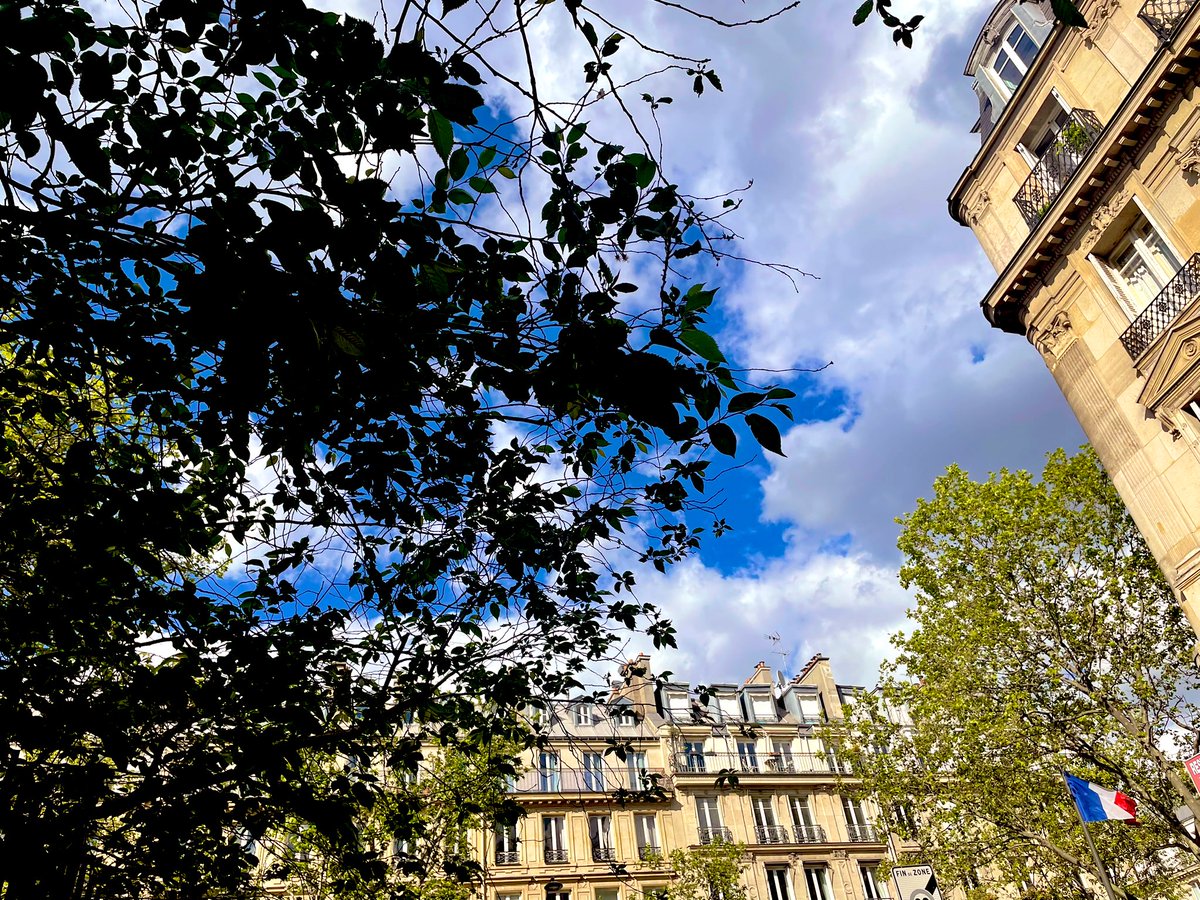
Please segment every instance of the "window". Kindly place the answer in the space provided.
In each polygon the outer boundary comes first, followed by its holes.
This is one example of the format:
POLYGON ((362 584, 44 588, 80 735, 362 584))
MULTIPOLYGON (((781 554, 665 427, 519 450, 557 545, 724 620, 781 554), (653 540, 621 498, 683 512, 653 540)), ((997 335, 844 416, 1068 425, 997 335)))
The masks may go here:
POLYGON ((737 745, 740 769, 746 772, 758 772, 757 748, 755 742, 745 742, 739 741, 737 745))
POLYGON ((769 900, 792 900, 790 869, 786 866, 767 866, 766 872, 769 900))
POLYGON ((821 866, 806 866, 804 871, 808 900, 833 900, 827 866, 821 866))
POLYGON ((502 824, 498 823, 495 827, 495 862, 499 865, 508 865, 520 863, 516 823, 502 824))
POLYGON ((789 840, 786 830, 779 827, 777 821, 772 797, 751 797, 751 802, 755 828, 755 835, 758 843, 781 843, 789 840))
POLYGON ((773 741, 771 757, 768 761, 768 768, 774 771, 783 772, 795 772, 795 765, 792 753, 792 741, 773 741))
POLYGON ((412 852, 413 848, 412 842, 406 838, 394 837, 391 843, 391 852, 393 857, 409 856, 412 852))
POLYGON ((696 801, 700 843, 707 844, 717 840, 722 840, 726 837, 724 831, 717 797, 697 796, 696 801))
POLYGON ((593 704, 585 702, 579 702, 574 705, 573 712, 573 718, 575 726, 590 726, 596 724, 596 719, 593 704))
POLYGON ((684 743, 684 766, 686 771, 691 772, 705 772, 706 768, 704 755, 703 742, 691 741, 684 743))
POLYGON ((815 823, 808 795, 793 795, 788 798, 789 808, 791 814, 793 826, 797 828, 812 827, 815 823))
POLYGON ((571 894, 567 891, 563 891, 561 892, 548 892, 544 895, 546 900, 571 900, 571 894))
POLYGON ((1009 95, 1017 88, 1037 54, 1038 46, 1019 23, 1015 23, 1006 35, 991 63, 991 68, 998 78, 1000 83, 1009 95))
POLYGON ((582 756, 584 789, 588 791, 595 791, 602 792, 606 790, 604 767, 604 758, 601 753, 593 752, 584 752, 582 756))
POLYGON ((659 885, 653 886, 648 885, 643 888, 642 896, 644 900, 666 900, 667 896, 667 887, 659 885))
POLYGON ((628 774, 628 787, 633 790, 640 790, 648 786, 643 780, 643 774, 648 772, 646 752, 642 751, 627 752, 626 759, 628 774))
POLYGON ((593 860, 599 862, 608 862, 615 861, 615 852, 612 831, 612 820, 610 815, 594 815, 589 817, 589 833, 591 844, 593 860))
POLYGON ((619 891, 615 888, 599 888, 595 890, 595 900, 619 900, 619 891))
POLYGON ((565 825, 565 818, 561 816, 544 816, 543 821, 543 834, 544 858, 547 863, 568 861, 568 855, 565 825))
POLYGON ((1109 274, 1131 319, 1145 310, 1181 267, 1181 261, 1164 239, 1144 215, 1139 213, 1128 230, 1118 241, 1106 259, 1109 274))
POLYGON ((866 811, 860 802, 843 796, 842 804, 849 837, 852 842, 871 842, 877 839, 873 828, 867 817, 866 811))
POLYGON ((614 708, 611 714, 612 721, 618 727, 633 727, 637 725, 638 721, 638 716, 634 709, 628 705, 621 705, 614 708))
POLYGON ((542 752, 539 756, 539 790, 543 792, 556 792, 561 790, 559 757, 557 753, 549 752, 542 752))
POLYGON ((887 900, 888 895, 885 882, 881 878, 879 874, 879 868, 877 863, 866 863, 859 866, 860 874, 866 900, 887 900))
POLYGON ((653 814, 635 815, 635 832, 637 843, 639 859, 645 860, 649 856, 656 856, 661 855, 661 848, 658 840, 656 818, 653 814))
POLYGON ((523 900, 522 895, 518 893, 498 893, 496 896, 496 900, 523 900))

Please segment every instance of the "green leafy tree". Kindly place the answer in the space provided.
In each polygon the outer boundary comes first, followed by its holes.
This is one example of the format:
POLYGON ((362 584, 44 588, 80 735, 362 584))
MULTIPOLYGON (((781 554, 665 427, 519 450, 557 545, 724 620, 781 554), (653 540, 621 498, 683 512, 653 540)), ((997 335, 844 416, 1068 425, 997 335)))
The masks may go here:
MULTIPOLYGON (((0 273, 0 602, 0 722, 0 893, 5 897, 188 897, 244 890, 253 864, 244 842, 304 823, 369 879, 380 857, 362 850, 362 795, 378 784, 332 793, 313 759, 387 756, 392 769, 413 768, 425 737, 449 748, 516 739, 513 713, 538 696, 568 696, 587 663, 608 656, 629 627, 670 644, 672 627, 630 593, 635 576, 606 559, 617 548, 664 569, 724 523, 696 505, 715 461, 748 438, 777 453, 790 390, 745 382, 704 328, 717 291, 694 278, 698 258, 720 256, 729 204, 695 199, 667 179, 614 71, 627 32, 576 1, 501 4, 484 17, 460 0, 403 6, 373 23, 292 0, 177 0, 96 7, 66 0, 0 2, 0 273), (528 31, 547 16, 560 16, 585 56, 577 97, 542 97, 528 31), (592 134, 597 103, 628 113, 618 133, 592 134), (482 108, 484 81, 508 91, 507 119, 482 108), (198 566, 229 553, 233 578, 208 577, 198 566), (501 45, 519 46, 526 68, 500 68, 501 45)), ((666 71, 698 94, 721 83, 704 60, 670 54, 666 71)))
POLYGON ((278 883, 313 900, 381 900, 401 895, 427 900, 468 900, 486 868, 471 846, 472 833, 490 833, 496 826, 515 822, 524 812, 506 793, 506 784, 516 773, 512 760, 521 748, 513 741, 478 747, 450 747, 441 752, 433 751, 418 771, 397 771, 364 762, 326 757, 310 760, 309 782, 323 784, 327 797, 349 792, 360 802, 354 828, 339 836, 322 832, 303 819, 293 819, 258 843, 263 852, 258 875, 265 884, 278 883))
POLYGON ((746 900, 747 893, 741 877, 746 863, 746 848, 744 844, 718 839, 709 844, 691 849, 675 849, 665 857, 649 856, 643 861, 650 867, 668 869, 672 878, 665 891, 667 900, 746 900))
POLYGON ((1060 773, 1062 769, 1135 796, 1140 828, 1110 823, 1093 825, 1092 835, 1120 890, 1130 896, 1170 895, 1179 871, 1196 863, 1197 842, 1175 815, 1177 806, 1200 811, 1179 760, 1196 749, 1200 679, 1191 658, 1194 637, 1142 538, 1092 450, 1051 453, 1040 482, 1026 472, 1001 472, 977 483, 955 465, 934 483, 934 496, 901 520, 902 583, 916 593, 911 632, 893 637, 899 655, 884 667, 880 687, 851 706, 845 742, 866 795, 878 800, 892 832, 920 844, 920 856, 950 882, 969 886, 977 874, 986 881, 979 890, 995 896, 996 883, 1032 882, 1040 896, 1087 896, 1078 873, 1095 869, 1060 773))

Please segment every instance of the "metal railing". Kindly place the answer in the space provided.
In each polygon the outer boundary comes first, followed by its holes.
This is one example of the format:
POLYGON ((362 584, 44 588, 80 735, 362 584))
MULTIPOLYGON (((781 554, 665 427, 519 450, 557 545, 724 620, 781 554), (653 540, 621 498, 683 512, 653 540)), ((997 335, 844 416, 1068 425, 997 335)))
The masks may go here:
POLYGON ((1094 144, 1103 127, 1093 111, 1077 109, 1070 113, 1064 125, 1045 152, 1015 196, 1014 201, 1031 229, 1040 222, 1094 144))
POLYGON ((1168 41, 1183 18, 1195 7, 1197 0, 1147 0, 1140 11, 1139 15, 1155 33, 1161 42, 1168 41))
POLYGON ((661 848, 657 845, 651 844, 646 844, 638 847, 638 855, 640 860, 644 861, 650 858, 662 858, 661 848))
POLYGON ((591 853, 594 862, 616 862, 616 852, 614 847, 605 847, 593 846, 591 853))
POLYGON ((869 824, 854 824, 848 823, 847 828, 850 842, 859 843, 873 843, 880 842, 881 838, 875 827, 869 824))
POLYGON ((673 771, 678 774, 693 774, 716 773, 726 769, 741 774, 761 774, 784 773, 788 774, 825 773, 835 771, 828 756, 814 754, 757 754, 751 755, 732 753, 704 752, 679 752, 672 755, 673 771))
POLYGON ((568 849, 550 849, 548 848, 544 850, 544 861, 547 863, 561 863, 569 861, 568 849))
POLYGON ((513 865, 520 863, 520 856, 519 851, 514 850, 510 851, 497 850, 495 854, 495 863, 498 865, 513 865))
POLYGON ((818 825, 795 826, 795 835, 797 843, 826 843, 826 835, 823 826, 818 825))
POLYGON ((699 844, 704 845, 721 842, 732 843, 733 838, 730 829, 723 827, 718 827, 708 828, 702 827, 698 829, 699 833, 699 844))
POLYGON ((789 831, 786 827, 778 826, 773 826, 755 825, 755 832, 756 842, 760 844, 785 843, 789 843, 791 839, 789 831))
POLYGON ((1174 320, 1185 309, 1200 295, 1200 253, 1190 257, 1141 314, 1131 324, 1121 336, 1120 341, 1135 362, 1174 320))
POLYGON ((510 793, 609 793, 620 789, 631 790, 644 790, 654 782, 648 775, 657 775, 659 787, 664 786, 664 769, 658 768, 633 770, 615 767, 596 769, 581 769, 573 768, 550 770, 534 770, 523 773, 507 788, 510 793))

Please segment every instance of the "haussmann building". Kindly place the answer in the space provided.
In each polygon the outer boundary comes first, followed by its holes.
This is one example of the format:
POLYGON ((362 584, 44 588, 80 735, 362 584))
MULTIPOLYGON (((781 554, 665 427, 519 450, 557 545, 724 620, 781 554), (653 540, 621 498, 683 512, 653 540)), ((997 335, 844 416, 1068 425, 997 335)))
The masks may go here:
POLYGON ((980 148, 948 197, 951 216, 972 229, 999 275, 980 303, 992 326, 1025 337, 1036 349, 1057 382, 1180 599, 1194 628, 1200 631, 1200 252, 1200 109, 1196 90, 1200 64, 1200 0, 1082 0, 1086 28, 1056 24, 1048 3, 1001 1, 986 19, 964 70, 978 95, 980 148))

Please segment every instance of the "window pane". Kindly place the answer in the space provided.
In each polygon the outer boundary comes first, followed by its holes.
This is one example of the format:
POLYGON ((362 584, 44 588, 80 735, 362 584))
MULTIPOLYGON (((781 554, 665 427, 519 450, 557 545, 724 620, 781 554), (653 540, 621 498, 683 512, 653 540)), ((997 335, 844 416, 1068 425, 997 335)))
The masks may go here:
POLYGON ((1026 69, 1030 66, 1038 51, 1038 47, 1021 26, 1017 24, 1008 36, 1007 43, 1014 51, 1016 55, 1021 61, 1026 69))
POLYGON ((1001 50, 993 63, 993 68, 999 76, 1002 83, 1007 86, 1010 91, 1015 90, 1023 77, 1023 73, 1005 50, 1001 50))

